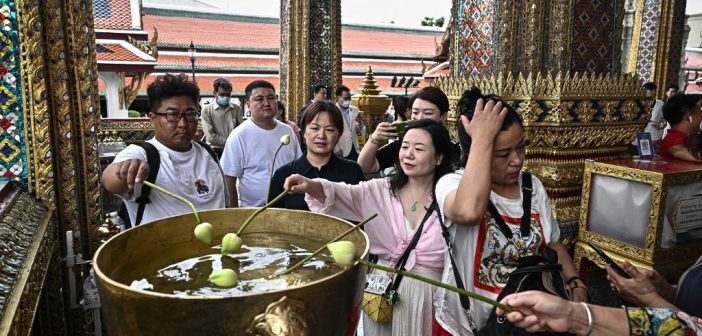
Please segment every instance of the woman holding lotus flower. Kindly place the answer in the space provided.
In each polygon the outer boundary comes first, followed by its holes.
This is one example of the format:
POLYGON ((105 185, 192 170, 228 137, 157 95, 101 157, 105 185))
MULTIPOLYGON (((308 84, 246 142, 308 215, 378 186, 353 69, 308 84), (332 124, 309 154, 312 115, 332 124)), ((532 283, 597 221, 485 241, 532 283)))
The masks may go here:
MULTIPOLYGON (((395 166, 398 173, 390 178, 376 179, 355 185, 331 182, 323 179, 310 179, 300 175, 293 175, 287 178, 284 187, 295 193, 306 193, 305 199, 311 210, 357 221, 377 212, 378 217, 364 227, 370 241, 370 253, 377 255, 379 264, 393 266, 404 252, 415 235, 417 227, 422 227, 416 247, 410 252, 404 269, 435 280, 441 277, 444 261, 444 244, 438 217, 433 208, 433 190, 438 179, 450 170, 451 154, 451 144, 448 132, 440 122, 433 120, 419 120, 408 126, 395 166), (421 225, 426 214, 427 220, 421 225)), ((369 335, 431 335, 433 313, 432 299, 437 287, 405 277, 400 283, 398 290, 400 301, 394 305, 392 321, 388 323, 377 323, 368 318, 364 318, 364 334, 369 335)))

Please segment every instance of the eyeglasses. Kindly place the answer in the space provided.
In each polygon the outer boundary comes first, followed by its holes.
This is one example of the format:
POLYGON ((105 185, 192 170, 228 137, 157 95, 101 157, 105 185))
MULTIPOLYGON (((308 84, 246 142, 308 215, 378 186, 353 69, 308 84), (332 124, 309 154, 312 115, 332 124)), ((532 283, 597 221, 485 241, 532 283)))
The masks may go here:
POLYGON ((157 112, 152 112, 156 115, 161 116, 165 116, 168 122, 178 122, 182 117, 188 122, 194 122, 198 120, 200 116, 200 112, 186 112, 182 113, 178 112, 169 112, 165 113, 157 112))

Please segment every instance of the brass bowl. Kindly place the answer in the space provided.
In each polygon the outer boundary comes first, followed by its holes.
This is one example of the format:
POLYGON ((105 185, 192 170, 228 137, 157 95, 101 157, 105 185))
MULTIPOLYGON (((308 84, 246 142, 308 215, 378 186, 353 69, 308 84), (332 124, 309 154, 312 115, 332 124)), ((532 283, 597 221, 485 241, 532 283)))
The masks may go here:
MULTIPOLYGON (((186 297, 135 289, 109 278, 114 270, 139 263, 155 255, 169 253, 176 257, 211 254, 211 249, 194 238, 195 218, 191 213, 167 218, 139 226, 116 235, 100 247, 95 254, 93 265, 108 331, 115 335, 347 335, 354 330, 359 317, 363 286, 365 282, 366 266, 357 264, 338 273, 302 286, 264 293, 227 297, 191 296, 186 297), (192 250, 172 249, 173 244, 191 242, 192 250)), ((268 209, 260 214, 247 228, 245 233, 282 233, 300 235, 325 243, 350 228, 351 223, 334 217, 302 211, 279 209, 268 209)), ((220 242, 223 235, 236 230, 255 209, 254 208, 206 210, 200 214, 202 220, 214 225, 216 243, 220 242)), ((368 238, 364 232, 357 230, 345 238, 356 243, 361 258, 368 254, 368 238)))

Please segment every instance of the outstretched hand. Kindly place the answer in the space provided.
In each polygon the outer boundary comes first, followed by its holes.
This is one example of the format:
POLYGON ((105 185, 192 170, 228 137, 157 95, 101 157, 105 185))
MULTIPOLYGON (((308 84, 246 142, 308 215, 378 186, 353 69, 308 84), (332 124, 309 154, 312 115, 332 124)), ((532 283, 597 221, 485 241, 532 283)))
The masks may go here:
POLYGON ((572 329, 570 316, 574 313, 574 306, 575 304, 552 295, 543 292, 535 291, 525 291, 527 292, 516 293, 507 296, 500 302, 515 309, 515 311, 507 314, 500 308, 495 309, 498 316, 505 315, 509 321, 531 333, 545 330, 547 327, 556 332, 566 332, 572 329))
POLYGON ((310 183, 310 179, 298 174, 293 174, 287 178, 284 182, 284 189, 289 190, 293 193, 306 193, 310 183))
POLYGON ((135 183, 142 183, 148 176, 150 170, 149 165, 147 162, 136 159, 131 159, 123 161, 114 163, 115 167, 115 172, 118 179, 125 182, 129 190, 133 190, 135 183))
POLYGON ((461 122, 467 134, 471 136, 472 139, 482 138, 493 140, 500 130, 501 130, 503 121, 507 113, 507 108, 505 108, 501 102, 496 102, 490 99, 486 104, 483 99, 479 99, 476 104, 475 111, 471 120, 470 120, 465 116, 461 116, 461 122))

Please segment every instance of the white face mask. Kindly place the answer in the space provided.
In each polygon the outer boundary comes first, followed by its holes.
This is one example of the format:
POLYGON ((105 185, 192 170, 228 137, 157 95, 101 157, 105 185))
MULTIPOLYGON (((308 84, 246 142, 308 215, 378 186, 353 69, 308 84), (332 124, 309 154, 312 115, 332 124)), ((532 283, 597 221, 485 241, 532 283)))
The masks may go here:
POLYGON ((339 103, 341 107, 345 109, 349 107, 350 103, 350 101, 348 100, 343 100, 339 103))

